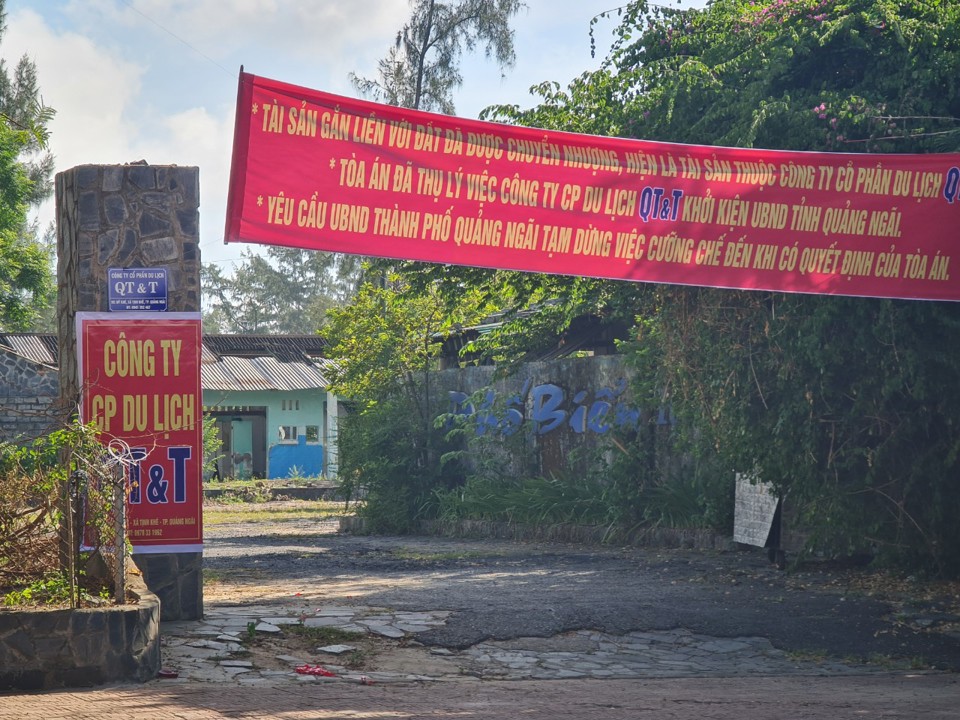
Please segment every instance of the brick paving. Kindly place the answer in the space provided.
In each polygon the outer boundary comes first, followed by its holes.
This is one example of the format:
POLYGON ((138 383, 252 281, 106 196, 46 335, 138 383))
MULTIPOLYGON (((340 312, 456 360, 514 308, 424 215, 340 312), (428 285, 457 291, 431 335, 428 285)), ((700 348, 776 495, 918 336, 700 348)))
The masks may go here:
POLYGON ((783 720, 833 720, 848 718, 956 719, 960 713, 960 676, 949 674, 917 675, 884 675, 822 677, 794 676, 747 678, 691 678, 644 680, 485 681, 466 679, 444 682, 373 685, 328 684, 312 680, 296 686, 262 687, 153 681, 141 685, 123 684, 90 689, 0 696, 0 720, 191 720, 269 718, 287 720, 425 718, 447 718, 459 720, 486 720, 513 718, 555 720, 608 718, 630 720, 783 720))

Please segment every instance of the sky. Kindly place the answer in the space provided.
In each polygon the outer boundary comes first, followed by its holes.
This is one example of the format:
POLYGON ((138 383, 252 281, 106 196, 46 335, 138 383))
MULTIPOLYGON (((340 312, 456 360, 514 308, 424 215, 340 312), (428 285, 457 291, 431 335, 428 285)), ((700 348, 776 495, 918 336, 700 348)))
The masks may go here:
MULTIPOLYGON (((120 164, 144 160, 152 164, 197 166, 200 170, 201 260, 216 263, 228 274, 249 245, 223 242, 238 74, 241 64, 247 73, 356 98, 349 73, 370 77, 409 15, 408 0, 6 0, 6 30, 0 42, 0 56, 11 69, 24 53, 36 63, 43 102, 57 111, 49 127, 57 172, 83 164, 120 164)), ((568 82, 586 70, 596 69, 610 43, 617 18, 599 21, 596 30, 598 58, 590 58, 590 18, 623 4, 617 0, 527 0, 528 7, 514 19, 516 63, 503 78, 500 69, 480 53, 464 57, 461 68, 465 83, 453 96, 458 116, 474 118, 488 105, 507 103, 528 107, 537 104, 527 89, 543 81, 568 82)), ((44 228, 55 217, 52 199, 35 214, 44 228)), ((670 0, 672 5, 702 7, 706 0, 670 0)))

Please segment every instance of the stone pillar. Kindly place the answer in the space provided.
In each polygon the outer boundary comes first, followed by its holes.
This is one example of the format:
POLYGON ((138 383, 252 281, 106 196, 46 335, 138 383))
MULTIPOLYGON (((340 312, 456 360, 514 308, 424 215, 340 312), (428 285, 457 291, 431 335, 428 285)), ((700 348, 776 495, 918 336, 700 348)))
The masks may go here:
MULTIPOLYGON (((171 312, 200 312, 199 171, 196 167, 156 166, 138 163, 119 166, 86 165, 73 168, 55 176, 58 230, 58 315, 61 403, 75 411, 79 404, 80 391, 77 373, 77 339, 75 333, 75 314, 86 311, 109 312, 108 268, 166 268, 168 280, 167 310, 171 312)), ((202 553, 134 554, 134 560, 143 573, 148 588, 161 599, 161 620, 196 619, 202 617, 202 553)))

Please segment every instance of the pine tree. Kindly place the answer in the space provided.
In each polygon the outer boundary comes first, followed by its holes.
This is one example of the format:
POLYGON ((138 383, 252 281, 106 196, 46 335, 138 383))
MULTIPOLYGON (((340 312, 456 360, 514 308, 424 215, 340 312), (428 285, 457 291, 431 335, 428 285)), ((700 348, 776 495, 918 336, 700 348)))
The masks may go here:
MULTIPOLYGON (((49 196, 52 189, 53 157, 47 150, 48 126, 54 111, 42 104, 35 64, 25 56, 19 60, 11 75, 5 62, 0 59, 0 329, 27 330, 40 320, 51 303, 55 287, 53 282, 51 255, 48 245, 41 240, 38 226, 27 221, 29 208, 49 196)), ((0 41, 5 30, 5 2, 0 0, 0 41)))

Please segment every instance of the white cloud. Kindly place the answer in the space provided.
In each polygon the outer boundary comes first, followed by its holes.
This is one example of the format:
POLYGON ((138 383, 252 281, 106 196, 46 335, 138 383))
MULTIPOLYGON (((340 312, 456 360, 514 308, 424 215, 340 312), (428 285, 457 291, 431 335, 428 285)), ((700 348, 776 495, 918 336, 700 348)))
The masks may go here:
POLYGON ((11 58, 27 54, 37 66, 43 102, 58 111, 50 125, 52 146, 59 167, 95 162, 117 162, 133 159, 128 157, 137 129, 125 112, 140 92, 143 69, 93 44, 90 39, 71 32, 58 34, 48 27, 40 16, 30 11, 23 11, 8 17, 8 29, 1 49, 4 57, 11 58))
MULTIPOLYGON (((93 3, 74 0, 67 9, 73 22, 87 26, 94 32, 97 24, 117 25, 122 32, 149 38, 151 44, 166 47, 172 56, 183 53, 205 57, 234 71, 231 64, 256 60, 267 65, 301 63, 298 74, 322 79, 335 74, 345 78, 346 73, 359 67, 368 58, 385 54, 389 40, 406 18, 410 8, 404 0, 352 0, 348 3, 324 0, 132 0, 128 3, 115 0, 97 0, 93 3)), ((258 68, 247 68, 254 72, 263 72, 258 68)))
MULTIPOLYGON (((58 170, 89 163, 119 163, 136 159, 138 128, 126 111, 139 95, 144 69, 93 43, 90 39, 73 32, 56 32, 36 13, 29 9, 9 14, 0 53, 11 64, 25 54, 36 64, 43 102, 58 112, 49 125, 51 150, 54 154, 58 170)), ((49 200, 39 209, 37 216, 44 227, 54 218, 53 201, 49 200)))

